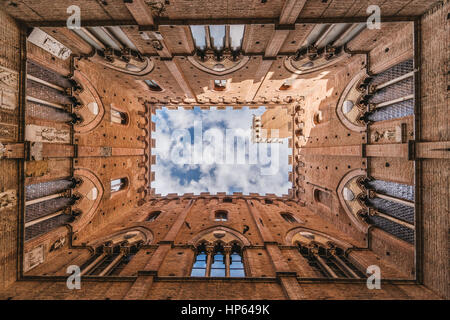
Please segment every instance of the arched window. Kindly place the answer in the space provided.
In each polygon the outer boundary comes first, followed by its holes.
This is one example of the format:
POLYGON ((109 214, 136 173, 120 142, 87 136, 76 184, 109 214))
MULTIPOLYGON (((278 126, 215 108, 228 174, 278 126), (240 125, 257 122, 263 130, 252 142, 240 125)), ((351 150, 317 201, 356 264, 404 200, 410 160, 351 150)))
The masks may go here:
POLYGON ((156 220, 159 216, 161 213, 161 211, 154 211, 150 213, 146 221, 147 221, 151 222, 156 220))
POLYGON ((191 276, 194 277, 202 277, 206 276, 207 262, 207 257, 206 250, 204 245, 202 245, 197 248, 197 253, 195 261, 191 272, 191 276))
POLYGON ((286 222, 291 223, 296 223, 297 221, 293 215, 291 213, 287 212, 281 212, 280 214, 281 216, 286 222))
POLYGON ((232 246, 225 246, 218 244, 207 249, 203 243, 197 247, 195 260, 191 272, 191 276, 196 277, 245 277, 245 273, 244 264, 242 256, 242 250, 236 243, 232 246))
POLYGON ((225 80, 214 80, 214 90, 217 91, 224 91, 226 89, 226 85, 227 81, 225 80))
POLYGON ((228 219, 228 212, 224 210, 219 210, 215 212, 215 221, 227 221, 228 219))
POLYGON ((126 125, 128 122, 128 115, 125 113, 117 110, 113 108, 111 108, 111 122, 119 124, 126 125))
POLYGON ((225 256, 223 252, 218 250, 223 250, 222 248, 218 248, 215 252, 212 259, 211 268, 211 272, 210 276, 213 277, 225 277, 226 275, 226 269, 225 256))
POLYGON ((223 202, 226 203, 232 203, 232 198, 227 197, 223 199, 223 202))
POLYGON ((242 259, 241 248, 236 245, 232 247, 232 249, 230 257, 230 277, 245 277, 245 273, 244 266, 242 259))
POLYGON ((128 184, 128 179, 126 178, 121 178, 117 179, 111 180, 111 193, 117 192, 126 188, 128 184))
POLYGON ((151 91, 162 91, 162 88, 155 82, 157 81, 151 80, 144 80, 147 85, 151 91))

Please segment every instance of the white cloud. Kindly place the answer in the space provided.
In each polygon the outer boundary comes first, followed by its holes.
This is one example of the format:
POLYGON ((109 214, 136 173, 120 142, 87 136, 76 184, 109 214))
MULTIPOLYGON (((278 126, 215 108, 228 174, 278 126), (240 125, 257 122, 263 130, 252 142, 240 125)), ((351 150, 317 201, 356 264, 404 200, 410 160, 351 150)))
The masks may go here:
POLYGON ((171 136, 173 130, 186 129, 192 129, 195 121, 200 121, 203 128, 203 138, 206 132, 220 131, 225 135, 225 129, 245 129, 238 135, 247 138, 246 144, 250 142, 249 131, 253 113, 258 115, 264 113, 264 108, 252 110, 248 109, 234 110, 227 108, 227 110, 194 110, 166 110, 158 111, 154 121, 156 122, 156 131, 154 135, 156 146, 153 153, 157 155, 157 164, 152 166, 152 170, 156 172, 156 178, 152 185, 158 193, 165 195, 169 193, 179 193, 177 194, 208 192, 212 193, 223 192, 231 193, 235 191, 246 193, 257 193, 261 194, 272 193, 279 195, 287 194, 291 184, 288 180, 288 173, 291 169, 288 163, 288 156, 292 152, 287 146, 287 138, 284 144, 279 146, 279 171, 272 175, 261 175, 261 164, 248 164, 248 145, 243 153, 247 155, 246 164, 223 164, 213 161, 216 155, 222 155, 231 154, 234 145, 223 143, 223 148, 220 148, 220 143, 213 141, 209 143, 205 142, 201 149, 192 148, 192 154, 204 160, 200 163, 178 164, 171 160, 171 149, 175 144, 171 136))

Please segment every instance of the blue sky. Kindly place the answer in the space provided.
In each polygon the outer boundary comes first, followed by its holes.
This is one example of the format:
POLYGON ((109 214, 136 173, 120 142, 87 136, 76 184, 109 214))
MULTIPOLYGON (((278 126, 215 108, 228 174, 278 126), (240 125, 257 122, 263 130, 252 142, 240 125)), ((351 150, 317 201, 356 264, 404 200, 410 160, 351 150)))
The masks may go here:
POLYGON ((208 192, 215 194, 220 191, 229 194, 235 192, 267 194, 272 193, 279 195, 287 194, 291 184, 288 180, 288 173, 292 170, 288 163, 288 157, 292 152, 285 138, 283 143, 276 146, 265 144, 252 144, 250 140, 250 129, 253 115, 261 115, 265 110, 264 106, 256 109, 243 108, 239 110, 228 108, 224 110, 211 109, 205 111, 195 106, 194 110, 186 110, 181 108, 177 110, 160 109, 152 119, 156 124, 156 131, 152 134, 156 141, 156 146, 152 151, 156 156, 156 165, 151 166, 155 174, 155 180, 151 183, 157 194, 179 193, 177 194, 208 192), (251 161, 250 152, 255 147, 261 148, 256 155, 267 154, 268 158, 257 157, 255 161, 251 161), (230 137, 230 131, 239 138, 227 140, 223 137, 230 137), (239 153, 246 158, 239 158, 239 153), (237 142, 245 141, 245 145, 237 142), (266 150, 267 146, 274 148, 266 150), (230 161, 234 157, 234 161, 230 161))

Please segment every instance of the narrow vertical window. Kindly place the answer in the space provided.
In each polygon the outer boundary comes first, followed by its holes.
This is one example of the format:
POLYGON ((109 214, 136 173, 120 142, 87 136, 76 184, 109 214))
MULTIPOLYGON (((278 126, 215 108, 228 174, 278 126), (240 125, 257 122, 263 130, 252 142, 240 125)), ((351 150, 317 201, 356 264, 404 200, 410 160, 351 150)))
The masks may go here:
POLYGON ((206 276, 207 260, 207 255, 205 250, 202 246, 198 249, 199 251, 196 256, 196 260, 195 261, 191 272, 191 276, 194 277, 202 277, 206 276))
POLYGON ((232 51, 238 51, 241 49, 242 41, 244 34, 245 25, 231 25, 230 27, 230 31, 231 47, 232 51))
POLYGON ((215 253, 213 257, 213 261, 211 265, 211 277, 225 277, 226 275, 226 269, 225 258, 224 254, 220 251, 219 251, 215 253))
POLYGON ((191 31, 194 41, 195 45, 198 50, 202 51, 206 49, 206 33, 205 26, 201 25, 196 25, 194 26, 190 26, 191 31))
POLYGON ((210 28, 209 29, 211 41, 211 45, 215 51, 220 51, 224 48, 225 42, 226 30, 225 25, 212 25, 208 27, 210 28))
POLYGON ((230 258, 230 277, 245 277, 245 273, 244 266, 242 259, 240 247, 234 246, 231 253, 230 258))

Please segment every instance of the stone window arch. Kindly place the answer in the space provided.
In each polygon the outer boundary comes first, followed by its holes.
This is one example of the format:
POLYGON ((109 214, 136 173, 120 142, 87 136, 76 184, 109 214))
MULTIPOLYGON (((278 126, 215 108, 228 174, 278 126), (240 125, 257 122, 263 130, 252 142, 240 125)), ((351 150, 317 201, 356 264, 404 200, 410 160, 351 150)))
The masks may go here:
POLYGON ((251 244, 242 234, 230 228, 220 226, 207 229, 201 232, 193 239, 189 242, 195 253, 195 257, 192 264, 192 268, 189 274, 193 277, 244 277, 248 274, 245 262, 245 248, 251 244))
POLYGON ((195 250, 196 253, 190 275, 193 277, 245 277, 245 273, 244 260, 241 246, 236 241, 229 244, 224 243, 221 241, 217 241, 212 244, 210 244, 203 242, 198 245, 195 250))

